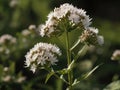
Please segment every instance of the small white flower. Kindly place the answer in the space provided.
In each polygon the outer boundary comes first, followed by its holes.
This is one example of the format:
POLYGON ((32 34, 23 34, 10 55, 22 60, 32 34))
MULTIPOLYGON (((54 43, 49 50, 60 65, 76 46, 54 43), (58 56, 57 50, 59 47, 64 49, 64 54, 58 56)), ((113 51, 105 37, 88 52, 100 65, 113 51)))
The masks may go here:
POLYGON ((4 67, 3 71, 6 72, 10 69, 8 67, 4 67))
POLYGON ((92 27, 88 27, 89 30, 97 34, 99 33, 99 30, 96 28, 92 27))
POLYGON ((4 48, 2 47, 0 47, 0 53, 3 53, 4 52, 4 48))
POLYGON ((36 71, 37 67, 40 67, 38 66, 43 67, 45 67, 43 66, 48 64, 51 65, 55 65, 56 63, 57 62, 58 62, 57 56, 60 56, 61 54, 60 49, 55 45, 50 44, 46 43, 38 43, 31 49, 30 50, 26 55, 26 57, 25 55, 26 59, 25 63, 26 67, 30 67, 30 70, 34 72, 36 71))
POLYGON ((30 30, 35 30, 36 28, 36 26, 35 25, 31 25, 27 28, 30 30))
POLYGON ((21 34, 24 36, 27 36, 31 34, 29 30, 25 29, 26 30, 23 30, 21 34))
POLYGON ((120 50, 118 49, 114 51, 112 56, 111 59, 114 60, 120 60, 120 50))
POLYGON ((9 75, 8 75, 4 77, 2 77, 2 81, 7 82, 8 82, 13 78, 9 75))
POLYGON ((19 1, 20 0, 11 0, 9 5, 11 6, 9 7, 16 7, 18 5, 19 1))
POLYGON ((104 37, 102 36, 97 36, 98 43, 99 45, 103 45, 104 43, 104 37))
POLYGON ((23 83, 21 82, 25 81, 26 77, 20 77, 15 81, 18 83, 23 83))
POLYGON ((47 36, 49 37, 55 34, 56 35, 63 32, 65 30, 60 30, 62 29, 57 27, 60 27, 60 23, 64 23, 61 25, 65 25, 66 23, 72 25, 69 27, 72 27, 76 25, 79 27, 81 26, 85 29, 92 23, 90 22, 91 20, 84 10, 80 9, 77 8, 72 5, 71 5, 67 3, 64 4, 57 8, 55 8, 53 12, 50 12, 49 16, 48 14, 48 19, 45 24, 40 26, 39 31, 41 36, 44 37, 42 36, 47 36), (63 19, 64 21, 64 17, 68 22, 62 21, 63 19))
POLYGON ((83 60, 85 61, 81 61, 79 65, 79 69, 82 71, 88 71, 92 68, 93 64, 92 61, 88 60, 83 60))
POLYGON ((88 44, 97 45, 98 44, 99 45, 103 45, 104 44, 104 40, 103 36, 98 35, 99 30, 97 28, 89 27, 88 26, 87 30, 84 30, 84 31, 80 37, 81 42, 84 42, 88 44))
POLYGON ((5 34, 1 36, 0 39, 0 44, 3 44, 8 43, 8 42, 13 44, 16 43, 16 38, 15 38, 12 36, 8 34, 5 34))

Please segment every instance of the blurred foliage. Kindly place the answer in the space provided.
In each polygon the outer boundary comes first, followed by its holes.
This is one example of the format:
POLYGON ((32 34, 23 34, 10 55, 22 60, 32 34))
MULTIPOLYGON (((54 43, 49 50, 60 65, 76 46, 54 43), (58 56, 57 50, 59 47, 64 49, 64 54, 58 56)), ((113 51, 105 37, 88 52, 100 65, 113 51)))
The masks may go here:
MULTIPOLYGON (((65 84, 60 80, 58 80, 53 77, 49 80, 47 84, 44 82, 47 72, 43 71, 42 70, 37 72, 33 75, 30 71, 24 68, 24 60, 25 60, 24 56, 29 49, 36 43, 41 41, 45 41, 55 43, 64 51, 65 46, 64 35, 58 39, 57 38, 53 38, 49 40, 46 38, 41 39, 41 37, 37 34, 36 33, 28 30, 28 25, 34 24, 37 26, 42 23, 44 23, 47 17, 47 15, 55 6, 59 6, 62 2, 63 3, 68 1, 59 0, 55 1, 56 0, 0 0, 0 36, 4 35, 5 34, 9 34, 15 37, 16 37, 16 41, 17 41, 15 45, 9 45, 5 46, 12 52, 8 54, 3 53, 5 52, 0 53, 0 90, 15 90, 19 87, 19 90, 64 90, 64 88, 65 84), (5 78, 5 75, 10 75, 15 78, 10 82, 6 82, 2 79, 3 75, 5 78), (20 77, 26 77, 26 78, 23 83, 17 83, 16 80, 20 77), (4 71, 4 67, 8 67, 10 71, 6 74, 4 71), (30 31, 29 32, 29 34, 25 36, 23 33, 26 30, 30 31)), ((108 85, 110 82, 114 81, 114 77, 117 75, 118 76, 115 80, 119 80, 120 70, 120 64, 116 61, 111 61, 110 57, 111 57, 114 50, 116 49, 120 49, 120 41, 119 37, 120 33, 120 22, 114 22, 96 17, 95 19, 93 16, 93 26, 99 27, 97 28, 100 29, 100 34, 104 36, 105 42, 105 44, 101 47, 91 47, 85 56, 86 57, 81 57, 79 62, 82 62, 82 64, 76 64, 77 69, 74 70, 76 77, 81 73, 85 73, 95 66, 101 63, 103 63, 103 65, 92 74, 92 76, 78 84, 74 87, 74 90, 102 90, 107 84, 108 86, 103 90, 120 90, 118 89, 114 89, 114 87, 119 87, 119 81, 117 81, 113 82, 112 84, 108 85)), ((64 68, 65 62, 65 52, 61 52, 63 53, 63 57, 60 58, 59 66, 54 66, 57 68, 64 68)), ((75 32, 73 31, 71 35, 71 43, 75 43, 73 42, 78 38, 80 30, 75 32)), ((69 2, 75 4, 79 7, 79 3, 75 0, 73 1, 71 0, 67 2, 69 2)), ((1 49, 4 46, 0 46, 1 49)))
POLYGON ((0 28, 1 26, 0 31, 1 33, 0 34, 8 33, 9 32, 10 34, 14 34, 14 32, 20 31, 24 28, 25 28, 31 24, 39 24, 45 20, 46 18, 46 16, 50 10, 49 9, 49 0, 1 0, 0 3, 0 23, 1 21, 0 28), (2 31, 3 29, 4 31, 4 32, 2 31))
POLYGON ((104 89, 102 90, 119 90, 120 88, 120 81, 118 80, 119 81, 115 81, 111 83, 104 89))

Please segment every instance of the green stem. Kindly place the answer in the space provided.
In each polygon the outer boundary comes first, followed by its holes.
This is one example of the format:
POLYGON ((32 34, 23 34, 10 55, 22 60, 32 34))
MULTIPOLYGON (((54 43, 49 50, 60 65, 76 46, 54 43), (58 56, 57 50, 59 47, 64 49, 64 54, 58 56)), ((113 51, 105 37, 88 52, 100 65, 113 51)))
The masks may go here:
POLYGON ((74 44, 70 50, 72 51, 80 42, 80 39, 78 39, 78 41, 74 44))
MULTIPOLYGON (((68 67, 71 63, 71 53, 70 49, 69 38, 68 31, 66 29, 66 49, 67 55, 67 59, 68 67)), ((69 72, 68 73, 68 79, 69 83, 70 87, 69 85, 69 90, 72 90, 72 71, 71 71, 69 72)))
POLYGON ((80 56, 84 56, 86 53, 88 49, 88 45, 86 44, 85 44, 75 57, 74 60, 76 61, 80 56))
POLYGON ((62 79, 56 74, 54 74, 55 77, 61 80, 67 84, 69 84, 66 80, 62 79))
MULTIPOLYGON (((53 75, 57 78, 61 80, 67 84, 69 85, 69 84, 66 80, 61 78, 55 73, 53 75)), ((50 73, 49 69, 47 68, 44 69, 50 73)))

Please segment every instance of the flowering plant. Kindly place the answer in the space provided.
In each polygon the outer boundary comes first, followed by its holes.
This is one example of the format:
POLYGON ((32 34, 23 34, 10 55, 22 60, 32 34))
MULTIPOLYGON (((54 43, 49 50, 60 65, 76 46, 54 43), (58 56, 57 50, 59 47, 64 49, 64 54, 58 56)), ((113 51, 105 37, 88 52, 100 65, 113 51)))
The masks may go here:
MULTIPOLYGON (((48 15, 48 19, 45 24, 40 25, 36 30, 42 38, 43 37, 50 37, 48 38, 55 37, 59 37, 63 35, 65 35, 66 47, 65 49, 66 51, 67 67, 62 69, 63 70, 56 70, 51 66, 56 65, 56 64, 59 60, 58 59, 62 54, 60 48, 55 45, 41 42, 36 44, 25 56, 26 58, 25 64, 27 68, 28 66, 32 72, 35 73, 37 69, 44 69, 48 71, 49 73, 47 76, 45 83, 46 82, 47 82, 49 78, 53 75, 58 78, 64 82, 68 85, 67 90, 72 90, 73 86, 79 83, 81 79, 81 77, 75 78, 74 79, 73 69, 75 64, 79 57, 85 54, 87 50, 90 45, 102 45, 104 42, 103 37, 98 35, 98 29, 91 27, 90 28, 91 22, 91 20, 84 10, 80 9, 79 9, 76 7, 67 3, 66 3, 57 8, 56 8, 48 15), (70 38, 69 34, 73 31, 77 31, 75 30, 80 30, 81 32, 79 37, 75 44, 74 43, 71 48, 70 43, 70 38), (76 53, 74 53, 74 49, 81 44, 82 46, 82 48, 76 53), (65 77, 66 73, 67 75, 67 80, 65 77)), ((88 76, 92 74, 92 72, 96 70, 99 66, 100 65, 98 65, 89 72, 83 76, 82 79, 86 79, 88 76)))

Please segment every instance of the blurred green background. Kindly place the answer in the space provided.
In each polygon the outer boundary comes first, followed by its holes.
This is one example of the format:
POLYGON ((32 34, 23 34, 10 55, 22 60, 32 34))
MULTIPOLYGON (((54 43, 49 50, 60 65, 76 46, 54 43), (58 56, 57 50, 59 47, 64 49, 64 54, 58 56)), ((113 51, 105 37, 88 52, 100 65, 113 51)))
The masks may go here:
MULTIPOLYGON (((66 85, 62 82, 53 77, 49 80, 47 84, 44 83, 45 78, 47 72, 43 71, 38 71, 34 74, 28 69, 24 68, 25 55, 30 48, 34 46, 36 43, 41 41, 44 42, 49 42, 56 43, 63 51, 64 49, 64 37, 61 37, 61 42, 59 41, 55 38, 50 39, 46 38, 42 38, 38 35, 34 33, 31 33, 27 36, 23 36, 22 33, 24 30, 28 29, 29 25, 33 24, 37 26, 45 22, 50 11, 64 3, 68 3, 72 4, 77 7, 86 10, 88 15, 92 18, 92 25, 90 25, 99 29, 99 33, 104 36, 104 40, 105 42, 103 46, 99 47, 91 47, 92 49, 88 51, 88 52, 85 56, 85 57, 80 58, 81 65, 77 64, 76 65, 77 69, 75 69, 76 76, 80 75, 85 72, 90 70, 92 68, 101 63, 103 63, 103 65, 94 72, 88 79, 83 81, 79 84, 74 87, 74 90, 102 90, 107 85, 113 81, 119 80, 120 72, 120 65, 118 61, 112 61, 111 58, 113 51, 117 49, 120 49, 120 16, 120 1, 118 0, 98 0, 100 1, 94 0, 0 0, 0 36, 4 35, 5 34, 9 34, 15 37, 17 41, 16 45, 6 45, 6 47, 12 51, 8 54, 10 55, 3 53, 5 52, 0 52, 0 90, 17 90, 18 87, 19 89, 20 90, 65 90, 66 85), (6 83, 2 78, 4 76, 10 74, 14 78, 9 81, 9 79, 6 83), (16 80, 20 77, 25 77, 26 79, 21 83, 16 82, 16 80), (4 71, 4 67, 9 67, 9 72, 4 71), (80 65, 84 66, 81 70, 80 65), (87 68, 83 68, 87 66, 89 67, 87 68), (61 43, 63 43, 63 47, 62 45, 61 43)), ((59 66, 56 66, 56 68, 64 68, 65 62, 65 56, 64 56, 60 58, 59 66)), ((77 32, 73 32, 71 35, 71 42, 75 41, 78 37, 79 34, 77 30, 77 32)), ((65 55, 65 52, 63 52, 63 55, 65 55)))

